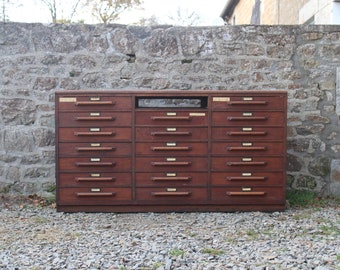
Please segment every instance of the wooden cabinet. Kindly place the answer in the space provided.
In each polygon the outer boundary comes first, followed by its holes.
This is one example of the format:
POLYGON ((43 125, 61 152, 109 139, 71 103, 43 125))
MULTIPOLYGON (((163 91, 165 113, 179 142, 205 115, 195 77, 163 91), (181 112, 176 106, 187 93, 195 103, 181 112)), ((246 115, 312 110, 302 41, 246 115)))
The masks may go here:
POLYGON ((179 91, 173 90, 151 91, 137 91, 108 90, 104 91, 56 91, 56 164, 57 186, 57 211, 102 211, 125 212, 150 211, 270 211, 283 210, 285 206, 286 162, 286 117, 287 95, 285 91, 179 91))

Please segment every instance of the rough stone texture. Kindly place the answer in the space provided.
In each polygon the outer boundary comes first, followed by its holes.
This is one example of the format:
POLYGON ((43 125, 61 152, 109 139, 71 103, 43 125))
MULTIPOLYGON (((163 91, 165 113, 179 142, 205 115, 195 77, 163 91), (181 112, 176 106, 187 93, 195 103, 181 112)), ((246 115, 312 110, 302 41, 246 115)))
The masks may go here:
POLYGON ((288 187, 310 189, 324 195, 332 194, 340 195, 339 173, 340 147, 340 82, 340 26, 243 26, 197 27, 193 28, 168 26, 144 27, 117 25, 53 25, 10 23, 0 23, 0 191, 26 194, 37 193, 42 194, 55 183, 54 166, 54 93, 56 89, 160 89, 179 89, 186 91, 197 89, 288 90, 289 101, 288 110, 288 187))

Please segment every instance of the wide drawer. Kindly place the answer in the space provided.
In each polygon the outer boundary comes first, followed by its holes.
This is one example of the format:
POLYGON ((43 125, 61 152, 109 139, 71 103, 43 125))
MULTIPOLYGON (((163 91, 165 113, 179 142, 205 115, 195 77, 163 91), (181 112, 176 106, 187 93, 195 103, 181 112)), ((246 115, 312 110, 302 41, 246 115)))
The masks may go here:
POLYGON ((136 173, 136 187, 163 186, 171 186, 171 187, 175 186, 179 187, 192 186, 206 186, 208 182, 208 172, 202 172, 198 173, 194 172, 175 172, 167 171, 169 172, 155 173, 136 173))
POLYGON ((102 127, 94 126, 96 127, 84 128, 59 128, 58 133, 60 142, 102 142, 123 141, 131 141, 132 135, 132 128, 126 128, 102 127))
POLYGON ((245 187, 213 187, 211 190, 211 195, 212 201, 218 201, 218 203, 227 204, 250 204, 254 205, 263 204, 285 204, 285 193, 283 187, 249 187, 243 186, 245 187))
POLYGON ((170 141, 168 142, 142 142, 136 143, 136 154, 139 155, 157 156, 176 155, 194 156, 207 155, 208 153, 208 143, 188 142, 176 142, 170 141))
POLYGON ((136 111, 136 125, 159 126, 166 126, 173 125, 180 126, 187 125, 191 126, 193 125, 204 126, 208 126, 208 113, 205 111, 185 111, 181 110, 173 111, 164 111, 155 110, 151 111, 136 111))
POLYGON ((131 170, 131 158, 125 157, 110 157, 112 158, 98 157, 94 156, 89 158, 81 157, 67 158, 63 158, 59 159, 59 170, 63 172, 94 172, 92 171, 101 172, 126 172, 131 170))
POLYGON ((131 155, 131 143, 81 143, 74 142, 70 143, 60 143, 58 147, 59 147, 59 156, 92 156, 94 155, 103 157, 127 155, 131 155))
POLYGON ((240 142, 212 142, 212 154, 221 155, 233 156, 238 155, 243 155, 241 156, 248 155, 256 156, 269 155, 279 155, 281 156, 285 154, 284 147, 282 142, 260 142, 256 141, 252 142, 246 141, 240 142))
POLYGON ((244 186, 242 185, 251 186, 262 186, 277 185, 281 185, 284 183, 283 174, 282 172, 269 172, 263 171, 259 172, 255 172, 251 171, 233 172, 211 172, 211 184, 215 186, 244 186))
POLYGON ((284 128, 280 127, 255 127, 245 125, 241 127, 237 126, 225 127, 212 127, 212 136, 213 140, 220 140, 241 141, 258 141, 281 140, 285 140, 285 133, 284 128))
POLYGON ((136 127, 136 141, 160 141, 164 142, 183 141, 208 141, 208 128, 188 127, 177 127, 171 126, 173 127, 136 127))
POLYGON ((90 127, 96 125, 100 125, 101 127, 108 126, 127 126, 131 127, 132 123, 132 118, 130 112, 105 112, 92 111, 88 112, 64 112, 59 114, 59 127, 90 127))
POLYGON ((206 171, 208 168, 208 159, 205 157, 136 157, 136 172, 170 172, 197 171, 195 172, 202 171, 206 171))
POLYGON ((126 202, 130 202, 132 198, 132 192, 131 188, 119 188, 99 187, 93 186, 95 187, 73 188, 60 188, 59 191, 58 204, 61 205, 107 205, 121 203, 126 202))
POLYGON ((126 111, 132 109, 132 104, 131 97, 106 96, 98 94, 99 95, 81 96, 58 96, 58 106, 60 111, 81 111, 96 110, 100 111, 105 110, 113 110, 120 111, 124 110, 126 111))
POLYGON ((223 110, 249 110, 247 109, 256 110, 283 110, 285 105, 284 100, 281 96, 259 96, 248 95, 244 96, 230 96, 216 97, 212 97, 212 109, 223 110))
POLYGON ((145 203, 168 204, 192 204, 202 202, 206 202, 207 198, 207 188, 178 187, 178 188, 171 187, 167 188, 136 188, 136 199, 139 201, 144 201, 145 203))
POLYGON ((279 157, 265 156, 255 156, 251 157, 212 157, 212 171, 238 171, 242 172, 251 171, 282 171, 283 163, 283 158, 279 157))
POLYGON ((223 125, 224 126, 242 126, 246 125, 257 126, 283 126, 285 123, 285 116, 283 112, 269 111, 254 111, 251 110, 247 111, 234 111, 226 112, 218 111, 212 112, 212 125, 215 126, 223 125))
POLYGON ((126 186, 131 186, 132 182, 132 177, 131 173, 105 173, 91 172, 87 173, 59 173, 59 187, 89 187, 98 186, 103 187, 126 186))

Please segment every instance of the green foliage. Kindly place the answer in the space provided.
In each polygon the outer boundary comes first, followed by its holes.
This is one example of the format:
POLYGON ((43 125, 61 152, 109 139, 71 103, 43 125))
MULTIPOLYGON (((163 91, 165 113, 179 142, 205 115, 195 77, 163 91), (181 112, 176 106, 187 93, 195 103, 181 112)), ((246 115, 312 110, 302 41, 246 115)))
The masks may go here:
POLYGON ((293 207, 305 207, 315 205, 319 200, 315 192, 308 190, 298 190, 292 189, 294 190, 287 190, 286 198, 289 203, 290 206, 293 207))
POLYGON ((171 250, 170 249, 169 253, 171 256, 176 257, 183 257, 185 253, 185 251, 181 249, 177 248, 175 248, 171 250))
POLYGON ((210 248, 204 248, 201 252, 205 254, 213 255, 215 256, 224 254, 224 252, 222 250, 210 248))

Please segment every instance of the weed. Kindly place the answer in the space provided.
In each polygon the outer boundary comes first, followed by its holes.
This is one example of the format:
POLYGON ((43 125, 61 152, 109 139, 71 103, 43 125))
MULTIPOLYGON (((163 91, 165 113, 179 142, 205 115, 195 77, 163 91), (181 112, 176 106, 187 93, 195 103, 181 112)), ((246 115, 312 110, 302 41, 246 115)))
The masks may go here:
POLYGON ((205 254, 206 254, 214 255, 215 256, 224 254, 224 251, 217 249, 208 248, 204 248, 201 252, 205 254))
POLYGON ((309 206, 316 205, 319 200, 315 192, 307 190, 287 190, 287 192, 286 197, 288 201, 290 206, 295 207, 305 207, 309 206))
POLYGON ((185 251, 181 249, 177 248, 175 248, 171 250, 170 249, 169 253, 171 256, 178 257, 183 257, 185 253, 185 251))

